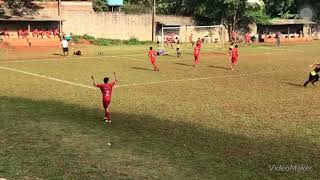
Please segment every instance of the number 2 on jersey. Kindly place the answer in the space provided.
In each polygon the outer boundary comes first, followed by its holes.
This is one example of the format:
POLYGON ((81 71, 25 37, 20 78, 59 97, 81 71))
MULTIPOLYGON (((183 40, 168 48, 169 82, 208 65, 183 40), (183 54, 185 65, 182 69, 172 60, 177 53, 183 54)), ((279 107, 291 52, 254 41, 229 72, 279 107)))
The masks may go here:
POLYGON ((105 93, 105 96, 109 96, 110 95, 110 91, 108 89, 105 93))

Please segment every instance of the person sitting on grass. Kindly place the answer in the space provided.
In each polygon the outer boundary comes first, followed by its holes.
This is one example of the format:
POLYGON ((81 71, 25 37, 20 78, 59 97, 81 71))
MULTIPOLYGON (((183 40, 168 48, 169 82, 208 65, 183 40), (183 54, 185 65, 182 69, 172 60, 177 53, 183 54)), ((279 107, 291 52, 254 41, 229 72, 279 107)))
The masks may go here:
POLYGON ((313 86, 315 82, 319 81, 319 74, 318 74, 320 71, 320 63, 315 63, 309 66, 314 67, 314 70, 311 72, 310 72, 308 80, 304 83, 304 87, 308 87, 307 86, 310 82, 313 86))
POLYGON ((73 55, 82 56, 82 52, 79 50, 75 52, 74 51, 73 55))

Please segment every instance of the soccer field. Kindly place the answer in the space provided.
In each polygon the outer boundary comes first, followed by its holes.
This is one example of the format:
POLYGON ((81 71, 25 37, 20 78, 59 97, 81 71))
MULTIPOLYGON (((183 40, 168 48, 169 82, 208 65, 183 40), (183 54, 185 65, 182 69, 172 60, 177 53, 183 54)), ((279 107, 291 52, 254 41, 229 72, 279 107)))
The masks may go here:
POLYGON ((176 179, 316 179, 320 177, 320 131, 319 114, 320 83, 306 88, 302 86, 312 68, 308 66, 316 61, 320 62, 319 55, 320 43, 315 41, 309 44, 285 45, 278 49, 272 45, 259 45, 239 48, 239 63, 234 72, 229 70, 229 56, 223 55, 228 51, 204 47, 201 54, 199 67, 194 68, 191 46, 184 45, 181 59, 176 58, 171 49, 171 56, 158 57, 159 72, 154 72, 147 56, 148 46, 97 47, 91 46, 76 47, 84 52, 85 56, 79 57, 72 56, 65 58, 60 56, 60 49, 31 51, 1 50, 0 65, 0 178, 13 179, 176 179), (104 76, 112 78, 113 72, 117 72, 119 80, 117 87, 113 91, 111 110, 112 125, 107 126, 103 121, 103 111, 100 90, 92 87, 90 76, 94 75, 97 81, 101 83, 104 76), (304 171, 280 171, 272 168, 281 166, 286 167, 297 166, 310 167, 304 171), (97 56, 100 51, 104 54, 97 56))

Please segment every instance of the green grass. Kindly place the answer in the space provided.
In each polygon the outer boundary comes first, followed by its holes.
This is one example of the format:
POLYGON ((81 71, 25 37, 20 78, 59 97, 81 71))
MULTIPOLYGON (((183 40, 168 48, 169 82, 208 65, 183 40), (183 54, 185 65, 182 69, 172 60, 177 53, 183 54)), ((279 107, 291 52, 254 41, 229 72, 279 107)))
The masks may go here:
POLYGON ((11 71, 0 69, 0 176, 9 179, 316 179, 320 177, 320 155, 319 93, 320 83, 313 87, 305 88, 301 87, 310 70, 308 66, 317 59, 320 43, 315 42, 304 45, 285 45, 279 49, 269 46, 241 47, 239 63, 236 71, 228 71, 229 57, 219 54, 225 50, 205 46, 198 68, 193 68, 191 47, 187 44, 183 48, 183 58, 179 60, 173 56, 158 57, 160 72, 153 72, 147 57, 147 46, 91 47, 84 46, 74 47, 74 50, 81 49, 86 56, 61 58, 59 48, 36 53, 27 51, 20 52, 16 50, 1 51, 0 66, 52 77, 85 85, 91 86, 90 75, 93 74, 100 82, 104 76, 112 76, 112 72, 117 71, 119 78, 119 87, 115 89, 111 106, 112 126, 107 126, 102 122, 103 114, 101 104, 101 96, 99 91, 11 71), (270 171, 269 165, 307 165, 313 168, 311 172, 282 172, 270 171), (104 52, 104 56, 98 56, 98 51, 104 52), (42 61, 20 61, 38 59, 42 61), (158 82, 151 84, 143 83, 158 82))

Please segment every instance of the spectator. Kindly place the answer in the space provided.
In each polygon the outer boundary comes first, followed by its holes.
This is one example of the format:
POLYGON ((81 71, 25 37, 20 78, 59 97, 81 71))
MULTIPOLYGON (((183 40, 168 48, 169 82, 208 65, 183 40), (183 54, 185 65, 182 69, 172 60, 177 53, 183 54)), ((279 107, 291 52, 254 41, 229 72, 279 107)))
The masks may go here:
POLYGON ((68 55, 67 56, 69 55, 69 51, 68 42, 64 36, 63 39, 61 43, 62 43, 63 53, 64 56, 68 55))
POLYGON ((33 38, 36 38, 34 37, 39 38, 39 33, 38 29, 34 29, 32 33, 33 38))
POLYGON ((3 34, 4 34, 4 38, 8 38, 9 39, 10 38, 10 34, 7 28, 5 28, 3 34))

